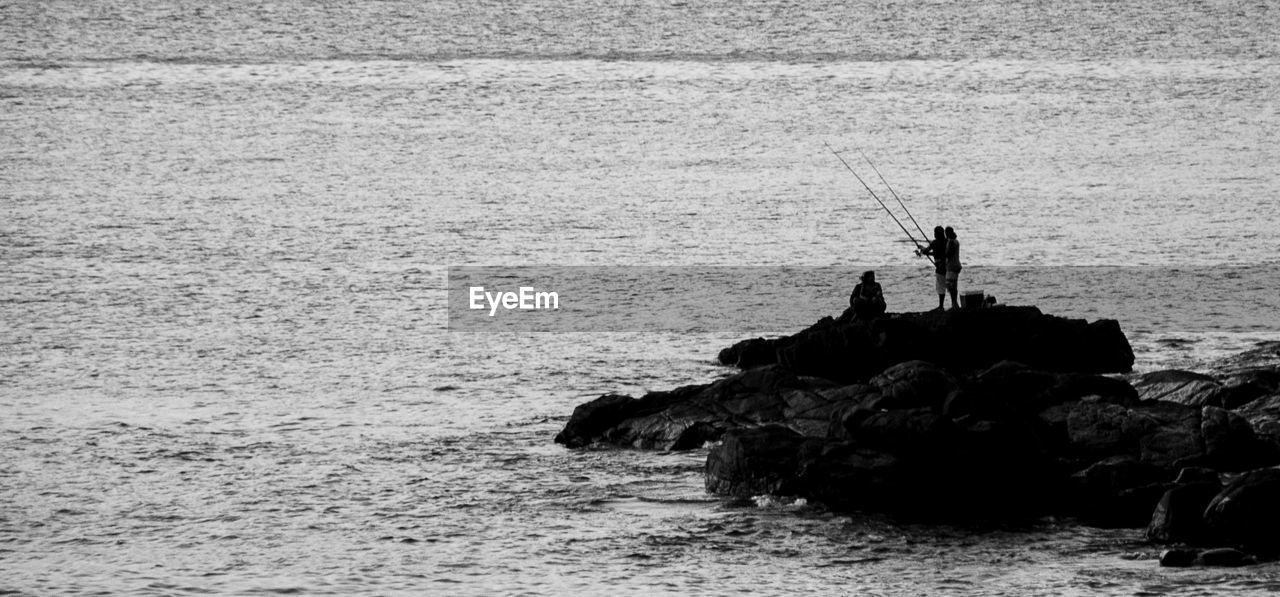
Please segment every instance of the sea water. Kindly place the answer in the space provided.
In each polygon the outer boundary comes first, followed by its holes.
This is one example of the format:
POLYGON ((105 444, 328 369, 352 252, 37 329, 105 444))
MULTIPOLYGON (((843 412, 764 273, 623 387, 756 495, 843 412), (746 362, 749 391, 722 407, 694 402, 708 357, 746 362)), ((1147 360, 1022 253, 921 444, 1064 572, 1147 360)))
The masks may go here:
MULTIPOLYGON (((205 2, 11 2, 0 6, 0 529, 0 593, 28 595, 121 594, 884 594, 1243 594, 1280 589, 1280 568, 1161 570, 1137 530, 1098 530, 1048 518, 1013 527, 926 527, 769 496, 729 501, 703 491, 704 452, 567 451, 551 441, 575 406, 605 392, 639 393, 712 380, 732 372, 714 363, 717 350, 743 337, 793 330, 449 333, 445 279, 448 266, 828 266, 880 268, 892 310, 933 307, 932 275, 899 228, 827 147, 840 151, 913 232, 894 192, 923 227, 954 225, 964 246, 962 286, 1071 316, 1118 318, 1135 346, 1138 372, 1173 366, 1211 371, 1220 358, 1279 337, 1274 233, 1280 218, 1279 4, 1273 1, 1180 3, 986 2, 205 2)), ((831 307, 812 318, 840 313, 850 288, 833 286, 831 307)))

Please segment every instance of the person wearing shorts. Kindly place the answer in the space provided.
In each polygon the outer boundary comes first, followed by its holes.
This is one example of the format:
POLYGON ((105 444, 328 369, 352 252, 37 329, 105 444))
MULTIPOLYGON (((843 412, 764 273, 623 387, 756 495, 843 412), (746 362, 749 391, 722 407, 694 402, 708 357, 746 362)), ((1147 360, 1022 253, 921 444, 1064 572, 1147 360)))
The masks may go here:
POLYGON ((917 254, 928 255, 932 257, 935 267, 935 288, 940 301, 936 310, 943 310, 947 293, 946 266, 946 250, 948 242, 942 226, 935 226, 934 231, 934 238, 927 247, 918 250, 917 254))
POLYGON ((956 234, 952 227, 948 226, 944 229, 948 241, 945 252, 945 287, 951 298, 952 309, 958 308, 958 278, 962 268, 960 257, 960 243, 956 234))

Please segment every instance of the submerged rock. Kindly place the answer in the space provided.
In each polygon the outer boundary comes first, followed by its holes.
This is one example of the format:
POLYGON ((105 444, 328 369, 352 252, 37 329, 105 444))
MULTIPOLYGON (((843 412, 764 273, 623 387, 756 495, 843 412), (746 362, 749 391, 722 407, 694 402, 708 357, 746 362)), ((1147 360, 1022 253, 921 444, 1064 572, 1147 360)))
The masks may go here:
POLYGON ((1159 560, 1160 565, 1166 567, 1189 567, 1194 565, 1199 554, 1198 550, 1192 549, 1181 548, 1179 549, 1170 549, 1161 553, 1159 560))
POLYGON ((1234 567, 1257 564, 1259 560, 1254 556, 1232 548, 1217 548, 1204 550, 1183 548, 1165 550, 1161 555, 1159 561, 1161 566, 1170 567, 1185 567, 1198 566, 1221 567, 1234 567))

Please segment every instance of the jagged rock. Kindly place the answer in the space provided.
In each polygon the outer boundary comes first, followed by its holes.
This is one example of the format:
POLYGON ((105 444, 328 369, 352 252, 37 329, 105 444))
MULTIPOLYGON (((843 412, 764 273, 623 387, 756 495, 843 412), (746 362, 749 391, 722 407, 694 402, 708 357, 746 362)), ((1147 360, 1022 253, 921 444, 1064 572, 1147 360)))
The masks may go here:
POLYGON ((1115 320, 1085 321, 1045 315, 1035 308, 1003 306, 985 309, 940 311, 921 313, 890 314, 870 321, 826 318, 795 335, 766 340, 754 339, 738 343, 720 352, 721 363, 746 366, 777 362, 799 373, 849 381, 863 380, 894 364, 914 360, 929 361, 952 371, 975 370, 1012 358, 1037 369, 1096 373, 1129 371, 1133 363, 1132 349, 1115 320))
POLYGON ((845 403, 827 397, 839 395, 839 390, 824 380, 803 379, 776 365, 748 370, 709 384, 682 387, 670 392, 652 392, 638 399, 616 395, 607 395, 578 407, 554 441, 570 447, 580 447, 603 444, 644 449, 681 450, 697 448, 709 441, 716 441, 726 430, 776 424, 788 426, 803 434, 819 436, 826 434, 834 411, 845 403))
POLYGON ((891 454, 857 446, 849 442, 837 442, 803 436, 790 429, 778 425, 735 430, 725 433, 722 442, 710 449, 705 470, 705 482, 707 490, 719 494, 746 497, 767 494, 783 496, 800 496, 819 500, 833 507, 849 509, 854 508, 892 509, 919 495, 921 491, 915 484, 930 481, 930 476, 911 473, 903 460, 891 454))
POLYGON ((1038 418, 1048 426, 1052 447, 1065 458, 1079 462, 1091 462, 1113 455, 1128 455, 1155 466, 1174 469, 1198 463, 1204 456, 1204 445, 1201 433, 1200 409, 1183 405, 1153 401, 1143 402, 1129 408, 1116 404, 1089 400, 1053 405, 1041 412, 1038 418))
MULTIPOLYGON (((706 487, 713 492, 746 497, 763 493, 801 496, 819 501, 834 509, 871 509, 927 517, 969 516, 976 514, 1007 516, 1045 512, 1060 489, 1026 458, 1027 451, 1018 451, 1016 442, 990 441, 996 458, 981 457, 986 451, 977 448, 943 454, 892 451, 874 448, 866 442, 806 438, 789 429, 774 426, 730 431, 709 453, 706 471, 706 487)), ((956 430, 978 436, 1018 437, 1011 429, 993 430, 956 430)))
POLYGON ((1215 470, 1204 467, 1185 467, 1179 471, 1174 481, 1175 484, 1207 483, 1221 486, 1219 475, 1215 470))
POLYGON ((1201 543, 1209 537, 1203 516, 1205 509, 1222 488, 1215 478, 1214 482, 1203 482, 1178 485, 1169 489, 1164 493, 1151 516, 1146 535, 1149 540, 1162 543, 1201 543))
POLYGON ((958 381, 942 368, 932 363, 916 360, 893 365, 871 379, 870 383, 879 389, 882 399, 873 406, 883 409, 893 409, 925 407, 939 409, 948 395, 958 387, 958 381))
POLYGON ((1234 371, 1223 379, 1220 393, 1221 407, 1228 409, 1235 409, 1248 404, 1257 399, 1272 396, 1280 396, 1280 365, 1250 367, 1234 371))
POLYGON ((1081 515, 1095 524, 1142 527, 1153 540, 1277 547, 1280 524, 1265 506, 1280 502, 1280 474, 1271 469, 1246 473, 1215 495, 1220 471, 1240 471, 1280 461, 1280 369, 1252 365, 1234 370, 1225 380, 1179 371, 1143 375, 1137 386, 1098 372, 1127 370, 1133 360, 1128 344, 1115 322, 1090 323, 1046 316, 1032 307, 892 315, 867 322, 828 318, 791 337, 747 340, 721 352, 721 361, 745 368, 737 374, 709 383, 631 397, 608 394, 578 407, 555 440, 570 447, 609 445, 644 449, 685 450, 710 445, 705 478, 709 490, 730 495, 788 494, 820 501, 835 509, 877 509, 912 514, 1012 515, 1050 512, 1081 515))
POLYGON ((1051 407, 1042 412, 1040 417, 1055 433, 1055 446, 1065 457, 1085 461, 1091 461, 1113 455, 1133 452, 1133 438, 1126 434, 1128 420, 1131 416, 1129 409, 1119 405, 1095 402, 1078 402, 1051 407))
POLYGON ((1204 512, 1204 519, 1209 533, 1214 539, 1223 543, 1251 548, 1274 550, 1280 547, 1280 488, 1280 466, 1249 471, 1232 480, 1210 503, 1204 512))
POLYGON ((1202 408, 1201 423, 1201 431, 1204 441, 1207 462, 1222 471, 1239 471, 1252 469, 1277 463, 1277 452, 1275 448, 1258 438, 1248 420, 1240 414, 1212 406, 1206 406, 1202 408))
POLYGON ((790 429, 780 426, 768 426, 759 428, 735 430, 726 434, 720 444, 710 451, 705 468, 705 484, 708 491, 719 494, 746 497, 765 494, 774 495, 797 495, 802 489, 796 482, 801 449, 804 444, 822 441, 812 438, 808 438, 790 429))
POLYGON ((1056 382, 1041 393, 1039 402, 1045 407, 1057 404, 1085 400, 1115 404, 1130 407, 1137 405, 1140 401, 1140 396, 1134 387, 1125 380, 1094 374, 1066 373, 1057 375, 1056 382))
POLYGON ((1071 501, 1076 514, 1099 526, 1118 527, 1141 527, 1148 524, 1153 510, 1166 489, 1165 485, 1172 475, 1168 471, 1130 456, 1113 456, 1097 462, 1074 475, 1075 487, 1074 496, 1071 501))
POLYGON ((1034 369, 1015 361, 1003 361, 975 375, 973 380, 948 396, 944 402, 944 412, 953 417, 968 415, 989 419, 1023 418, 1034 415, 1051 406, 1088 399, 1092 402, 1102 402, 1126 406, 1134 405, 1138 401, 1136 391, 1125 381, 1097 375, 1070 373, 1054 373, 1034 369))
POLYGON ((1165 370, 1145 374, 1133 384, 1141 400, 1159 400, 1197 407, 1206 405, 1221 406, 1221 398, 1222 384, 1210 376, 1194 372, 1178 370, 1165 370))
POLYGON ((1131 422, 1135 427, 1133 433, 1138 436, 1139 458, 1143 461, 1168 469, 1176 470, 1201 463, 1205 454, 1205 446, 1202 434, 1201 409, 1157 401, 1147 401, 1130 410, 1135 414, 1131 422))
POLYGON ((1280 364, 1280 341, 1264 341, 1258 343, 1254 348, 1232 355, 1222 360, 1219 364, 1225 369, 1245 369, 1259 366, 1274 367, 1280 364))
POLYGON ((969 415, 992 420, 1020 417, 1043 410, 1039 397, 1057 382, 1057 376, 1050 372, 1033 369, 1021 363, 1006 360, 998 363, 975 375, 972 382, 964 384, 963 388, 947 397, 943 408, 948 415, 955 417, 969 415))
POLYGON ((879 411, 846 422, 847 436, 859 446, 903 455, 941 455, 955 445, 956 430, 951 420, 927 408, 879 411))
POLYGON ((912 464, 893 454, 861 447, 849 442, 809 444, 802 457, 801 465, 794 472, 798 486, 802 487, 804 494, 833 508, 842 510, 867 509, 882 511, 909 511, 917 509, 921 499, 934 495, 930 487, 936 478, 919 470, 912 464))
POLYGON ((1256 399, 1234 410, 1248 421, 1258 437, 1269 445, 1272 452, 1280 450, 1280 395, 1273 395, 1256 399))
POLYGON ((736 366, 741 369, 748 369, 778 363, 774 343, 764 338, 756 338, 739 342, 733 346, 722 350, 718 356, 719 362, 726 365, 736 366))
POLYGON ((576 407, 567 425, 555 438, 556 442, 573 448, 586 446, 604 436, 606 432, 620 421, 644 412, 647 406, 649 410, 657 410, 660 406, 656 397, 646 404, 629 396, 614 394, 607 394, 576 407))

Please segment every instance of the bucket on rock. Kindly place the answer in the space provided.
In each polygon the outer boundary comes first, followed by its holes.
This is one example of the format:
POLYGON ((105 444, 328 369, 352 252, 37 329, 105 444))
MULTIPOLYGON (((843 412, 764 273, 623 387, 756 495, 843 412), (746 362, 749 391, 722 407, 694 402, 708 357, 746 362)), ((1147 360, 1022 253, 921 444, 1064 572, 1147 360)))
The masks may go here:
POLYGON ((983 291, 979 290, 977 291, 968 291, 961 293, 959 297, 960 301, 960 307, 964 309, 978 309, 984 306, 985 297, 983 291))

